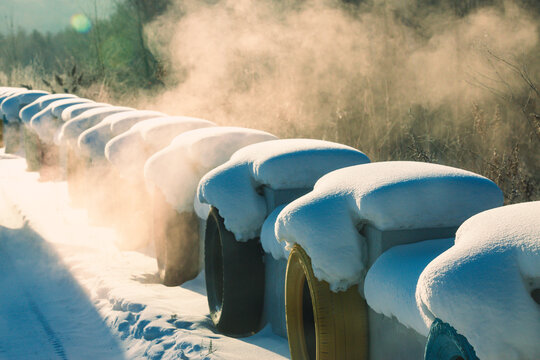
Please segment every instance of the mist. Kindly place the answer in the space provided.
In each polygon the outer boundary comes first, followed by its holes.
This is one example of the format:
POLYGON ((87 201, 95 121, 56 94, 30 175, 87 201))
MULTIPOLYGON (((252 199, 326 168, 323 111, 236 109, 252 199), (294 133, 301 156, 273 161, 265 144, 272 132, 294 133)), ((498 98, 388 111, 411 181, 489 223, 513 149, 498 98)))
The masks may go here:
MULTIPOLYGON (((286 127, 292 136, 319 128, 329 131, 340 116, 351 107, 369 115, 382 110, 389 112, 395 102, 408 106, 415 104, 436 106, 482 95, 481 89, 471 84, 475 77, 491 78, 495 71, 486 58, 487 51, 512 60, 526 57, 538 43, 538 24, 524 10, 509 2, 477 9, 461 17, 452 8, 429 13, 408 3, 375 1, 372 5, 348 6, 336 1, 240 1, 224 0, 219 2, 182 1, 146 28, 148 38, 155 51, 168 59, 171 72, 169 78, 171 89, 152 101, 158 109, 165 112, 204 117, 222 124, 237 124, 281 132, 286 127)), ((393 121, 387 113, 384 120, 393 121)), ((488 84, 497 87, 506 84, 488 84)))

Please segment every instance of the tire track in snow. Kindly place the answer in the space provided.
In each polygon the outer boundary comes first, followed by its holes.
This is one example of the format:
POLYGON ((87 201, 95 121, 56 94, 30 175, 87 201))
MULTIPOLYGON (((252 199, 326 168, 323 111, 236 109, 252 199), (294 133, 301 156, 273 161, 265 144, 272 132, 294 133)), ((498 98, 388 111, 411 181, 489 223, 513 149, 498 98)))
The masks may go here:
MULTIPOLYGON (((46 335, 48 342, 52 347, 55 354, 62 360, 68 360, 63 346, 60 340, 39 308, 31 296, 27 291, 24 283, 19 276, 14 262, 6 249, 0 240, 0 254, 3 254, 4 261, 4 265, 11 269, 13 276, 17 279, 16 283, 21 284, 23 293, 30 309, 37 319, 46 335)), ((6 352, 0 345, 0 354, 6 352)))
POLYGON ((25 291, 25 294, 27 298, 30 308, 42 326, 44 331, 46 332, 49 343, 51 344, 56 354, 60 359, 64 360, 68 360, 63 346, 61 342, 58 337, 50 326, 48 322, 43 314, 39 309, 37 305, 33 300, 31 296, 25 291))

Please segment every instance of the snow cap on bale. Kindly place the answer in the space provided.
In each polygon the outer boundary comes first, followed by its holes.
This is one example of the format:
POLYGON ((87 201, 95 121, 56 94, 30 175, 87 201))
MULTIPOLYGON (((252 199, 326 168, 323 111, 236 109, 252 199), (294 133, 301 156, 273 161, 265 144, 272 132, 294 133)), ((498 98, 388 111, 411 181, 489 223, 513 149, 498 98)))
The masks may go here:
POLYGON ((19 93, 24 91, 28 91, 28 89, 20 87, 1 87, 0 90, 0 103, 6 98, 16 93, 19 93))
POLYGON ((82 132, 78 139, 78 146, 81 151, 81 153, 94 159, 105 159, 105 147, 108 141, 112 139, 115 136, 121 134, 113 132, 113 125, 118 124, 115 129, 117 132, 122 130, 126 131, 135 123, 151 118, 165 116, 165 114, 154 111, 129 110, 108 115, 102 119, 99 123, 89 128, 82 132))
POLYGON ((287 205, 285 204, 277 207, 268 215, 262 226, 260 236, 260 240, 263 250, 267 253, 272 255, 274 259, 278 260, 281 259, 288 259, 290 253, 290 249, 288 249, 285 242, 278 241, 275 235, 275 223, 279 214, 283 209, 287 205))
MULTIPOLYGON (((87 110, 63 124, 62 128, 58 137, 61 144, 66 144, 76 148, 77 146, 77 140, 81 133, 102 121, 105 118, 110 115, 121 112, 131 111, 135 110, 127 107, 111 106, 107 106, 103 107, 99 107, 87 110)), ((81 106, 82 104, 75 106, 81 106)), ((62 115, 64 116, 65 111, 62 115)))
POLYGON ((62 122, 66 122, 87 111, 92 109, 104 107, 109 107, 112 105, 105 103, 99 103, 91 102, 89 103, 79 104, 71 106, 65 109, 61 113, 62 122))
POLYGON ((45 95, 38 98, 33 102, 29 104, 20 110, 19 115, 20 119, 26 124, 30 127, 31 120, 35 115, 44 109, 50 104, 55 101, 63 99, 72 98, 76 98, 76 96, 71 94, 52 94, 48 95, 45 95))
MULTIPOLYGON (((48 143, 52 143, 59 132, 63 122, 59 116, 54 114, 54 110, 59 108, 63 109, 69 106, 77 104, 90 102, 91 100, 79 98, 68 98, 67 99, 55 100, 51 101, 48 105, 32 117, 30 123, 31 128, 35 131, 43 142, 48 143)), ((57 109, 57 113, 62 111, 57 109)))
POLYGON ((210 121, 193 117, 179 116, 173 116, 162 119, 164 120, 158 125, 148 123, 137 125, 136 130, 140 132, 142 137, 147 145, 155 152, 160 150, 171 143, 174 138, 181 133, 198 128, 216 126, 216 124, 210 121))
POLYGON ((469 219, 458 229, 454 246, 439 256, 426 267, 420 276, 416 290, 416 300, 428 327, 434 319, 438 318, 450 324, 471 343, 480 359, 536 359, 540 354, 540 310, 538 294, 534 300, 531 292, 540 290, 540 201, 505 206, 484 212, 469 219))
POLYGON ((5 99, 6 99, 15 94, 20 94, 20 93, 28 91, 27 89, 23 88, 3 88, 3 89, 0 93, 0 117, 3 117, 4 114, 3 114, 1 105, 5 99))
MULTIPOLYGON (((150 186, 155 185, 163 194, 167 202, 171 204, 179 213, 186 211, 190 212, 194 210, 194 201, 199 181, 205 173, 228 160, 235 151, 250 144, 277 139, 274 135, 258 130, 236 127, 207 127, 186 132, 174 138, 171 144, 151 157, 147 162, 144 169, 145 179, 150 186)), ((205 219, 208 213, 208 208, 203 208, 198 214, 205 219)))
POLYGON ((132 126, 130 130, 110 140, 105 147, 105 154, 107 158, 118 171, 121 176, 128 179, 142 179, 144 175, 144 165, 150 156, 170 144, 174 137, 184 132, 199 128, 214 126, 216 125, 209 121, 195 118, 176 116, 170 116, 151 119, 142 121, 132 126))
POLYGON ((361 282, 364 276, 367 257, 365 240, 358 230, 365 224, 370 224, 381 230, 417 229, 458 226, 469 217, 477 213, 503 204, 502 192, 491 180, 468 171, 436 164, 397 161, 366 164, 337 170, 321 178, 316 184, 313 191, 289 204, 278 216, 275 229, 277 238, 286 241, 291 246, 295 243, 301 245, 311 258, 315 277, 329 283, 333 291, 344 290, 361 282))
POLYGON ((63 121, 61 116, 63 111, 69 107, 80 104, 95 104, 95 102, 89 99, 76 97, 78 98, 70 98, 56 101, 50 104, 51 110, 52 115, 62 121, 63 121))
POLYGON ((312 188, 317 180, 323 175, 336 169, 369 162, 369 158, 365 154, 349 146, 321 140, 307 139, 283 139, 252 145, 244 148, 235 153, 229 161, 205 175, 199 184, 198 197, 200 202, 209 204, 217 208, 224 221, 225 227, 234 234, 237 240, 246 241, 258 235, 264 221, 268 214, 264 197, 257 192, 259 187, 264 185, 276 190, 285 189, 312 188))
POLYGON ((50 94, 45 91, 28 90, 26 91, 18 92, 9 96, 2 102, 1 109, 3 114, 8 122, 16 122, 20 120, 19 113, 22 108, 33 102, 40 97, 50 94))
POLYGON ((155 118, 160 118, 168 116, 168 115, 161 112, 148 110, 137 110, 136 112, 130 113, 118 114, 111 116, 110 123, 110 129, 112 134, 116 136, 129 130, 133 126, 139 122, 150 119, 155 118))
POLYGON ((402 324, 417 331, 421 335, 428 337, 430 324, 425 323, 416 302, 415 291, 420 274, 430 262, 454 244, 454 238, 427 240, 409 244, 394 246, 379 256, 366 274, 364 285, 364 295, 367 303, 371 309, 390 318, 394 317, 402 324))

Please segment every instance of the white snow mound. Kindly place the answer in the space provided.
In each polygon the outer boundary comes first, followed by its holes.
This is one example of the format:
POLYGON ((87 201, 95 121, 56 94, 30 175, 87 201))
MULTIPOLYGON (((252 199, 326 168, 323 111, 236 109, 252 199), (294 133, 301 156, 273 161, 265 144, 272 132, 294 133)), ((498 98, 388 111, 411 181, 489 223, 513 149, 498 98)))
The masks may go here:
POLYGON ((11 95, 4 100, 1 105, 1 109, 5 117, 8 122, 15 122, 19 121, 19 113, 22 108, 29 104, 33 102, 40 97, 50 94, 44 91, 28 90, 17 93, 11 95))
MULTIPOLYGON (((155 154, 147 161, 144 171, 145 179, 149 186, 155 185, 163 194, 168 202, 179 212, 194 211, 194 199, 199 181, 205 173, 228 160, 235 151, 250 144, 277 139, 274 135, 258 130, 236 127, 207 127, 186 132, 174 138, 171 144, 155 154)), ((203 218, 207 216, 208 207, 197 207, 197 213, 203 218)))
POLYGON ((137 110, 132 113, 126 113, 118 114, 111 116, 110 123, 110 129, 112 134, 116 136, 129 130, 133 126, 139 122, 150 119, 166 117, 168 115, 161 112, 149 110, 137 110))
POLYGON ((61 115, 62 121, 66 122, 72 119, 86 111, 97 108, 106 107, 112 106, 106 103, 102 103, 90 102, 91 103, 80 104, 74 105, 67 108, 62 111, 61 115))
POLYGON ((424 322, 416 303, 415 292, 419 276, 427 265, 436 257, 451 247, 454 243, 454 238, 448 239, 439 239, 423 241, 411 244, 396 246, 386 251, 376 260, 367 273, 364 284, 364 295, 368 304, 375 312, 383 314, 388 317, 395 317, 402 324, 417 331, 420 335, 427 336, 429 331, 429 326, 424 322))
POLYGON ((51 113, 57 118, 61 120, 62 120, 61 115, 63 111, 69 107, 76 105, 83 104, 95 104, 95 102, 89 99, 84 98, 80 98, 76 97, 78 98, 71 98, 60 100, 57 101, 51 104, 50 103, 51 109, 51 113))
POLYGON ((323 175, 336 169, 369 162, 369 158, 361 152, 349 146, 321 140, 307 139, 283 139, 251 145, 240 150, 233 155, 229 161, 205 175, 200 183, 198 191, 199 201, 213 206, 218 209, 224 220, 225 227, 234 234, 237 240, 246 241, 259 235, 261 227, 268 214, 266 203, 264 197, 258 193, 258 189, 264 185, 276 190, 283 189, 312 188, 316 181, 323 175))
MULTIPOLYGON (((81 133, 102 121, 102 120, 108 116, 116 113, 135 110, 131 108, 115 106, 107 106, 103 107, 99 107, 90 109, 86 111, 66 122, 62 127, 58 137, 59 143, 68 145, 74 148, 77 148, 77 140, 81 133)), ((64 116, 65 111, 62 115, 64 116)))
POLYGON ((540 201, 511 205, 486 211, 469 219, 458 229, 454 246, 439 256, 426 267, 420 276, 416 290, 416 299, 426 325, 430 325, 435 317, 447 322, 468 339, 480 359, 538 359, 540 355, 540 306, 531 296, 532 291, 540 289, 540 201))
POLYGON ((108 115, 102 119, 99 123, 89 128, 82 132, 78 139, 78 145, 81 153, 93 159, 105 159, 105 147, 108 141, 114 137, 127 130, 135 123, 151 118, 165 116, 165 114, 154 111, 148 111, 132 110, 130 111, 123 111, 108 115))
POLYGON ((286 246, 286 242, 281 242, 276 238, 274 229, 276 220, 278 216, 281 211, 286 205, 280 205, 273 210, 268 216, 264 222, 262 226, 260 236, 260 240, 263 250, 267 253, 271 254, 275 260, 283 259, 288 259, 290 251, 286 246))
POLYGON ((6 87, 2 87, 1 89, 0 87, 0 114, 1 112, 1 103, 7 98, 15 94, 23 93, 24 92, 29 91, 25 88, 6 87))
POLYGON ((324 176, 316 184, 313 191, 289 204, 278 217, 275 230, 278 239, 287 241, 289 246, 297 242, 310 255, 315 276, 320 280, 327 281, 333 291, 344 290, 361 282, 365 269, 366 252, 364 239, 358 231, 362 225, 368 223, 381 230, 415 229, 458 226, 469 217, 484 210, 503 205, 502 191, 489 179, 465 170, 430 163, 396 161, 367 164, 341 169, 324 176))
POLYGON ((69 98, 67 99, 55 100, 48 102, 42 102, 41 108, 42 106, 48 103, 45 107, 31 118, 30 125, 32 129, 36 132, 42 141, 49 144, 54 142, 55 137, 59 134, 63 121, 59 116, 54 114, 55 109, 57 114, 62 111, 57 108, 64 109, 69 106, 81 103, 89 102, 91 100, 76 98, 69 98))
POLYGON ((26 125, 30 125, 32 118, 37 114, 44 109, 50 104, 54 102, 59 100, 73 98, 78 98, 74 95, 70 94, 48 94, 50 95, 45 95, 38 98, 36 100, 22 108, 19 113, 19 117, 26 125))
POLYGON ((117 170, 122 177, 130 179, 143 179, 144 175, 144 165, 150 156, 169 145, 174 137, 184 132, 199 128, 214 126, 216 125, 209 121, 200 119, 176 116, 178 117, 161 117, 142 121, 132 126, 130 130, 110 140, 105 147, 105 154, 107 158, 117 170))

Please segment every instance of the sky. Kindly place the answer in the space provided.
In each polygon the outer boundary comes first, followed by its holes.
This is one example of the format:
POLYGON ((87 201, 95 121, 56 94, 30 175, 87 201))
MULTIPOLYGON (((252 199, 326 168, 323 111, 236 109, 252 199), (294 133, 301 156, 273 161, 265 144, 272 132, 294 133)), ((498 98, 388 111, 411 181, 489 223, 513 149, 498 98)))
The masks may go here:
POLYGON ((97 5, 99 17, 106 17, 113 7, 115 2, 114 0, 0 0, 0 33, 8 33, 10 30, 11 19, 13 19, 13 23, 15 30, 19 27, 25 28, 29 32, 35 29, 42 32, 56 32, 63 29, 70 24, 70 19, 72 15, 79 13, 83 13, 94 18, 94 2, 97 5))

